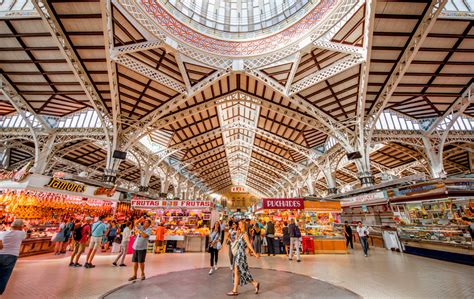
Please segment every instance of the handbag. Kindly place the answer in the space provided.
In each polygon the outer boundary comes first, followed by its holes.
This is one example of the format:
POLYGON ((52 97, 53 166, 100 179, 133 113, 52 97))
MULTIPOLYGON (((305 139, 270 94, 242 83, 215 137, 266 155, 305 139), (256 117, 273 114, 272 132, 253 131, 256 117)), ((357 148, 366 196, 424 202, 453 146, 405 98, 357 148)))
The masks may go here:
POLYGON ((215 249, 220 250, 222 247, 222 245, 220 241, 215 245, 215 249))

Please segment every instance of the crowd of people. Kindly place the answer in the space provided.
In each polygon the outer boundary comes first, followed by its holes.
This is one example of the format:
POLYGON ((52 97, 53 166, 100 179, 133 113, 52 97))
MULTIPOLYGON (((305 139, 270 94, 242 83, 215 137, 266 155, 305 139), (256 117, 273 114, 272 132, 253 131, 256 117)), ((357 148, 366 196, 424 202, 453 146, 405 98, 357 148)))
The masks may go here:
MULTIPOLYGON (((95 268, 93 261, 97 251, 107 252, 113 248, 119 248, 112 266, 125 267, 125 259, 129 251, 130 237, 135 236, 132 255, 133 271, 129 281, 138 280, 138 270, 140 270, 140 280, 146 279, 145 270, 145 263, 149 240, 152 233, 152 219, 144 217, 120 221, 112 220, 105 222, 103 215, 95 220, 91 217, 86 217, 82 220, 76 219, 69 219, 61 224, 57 233, 51 240, 55 242, 54 255, 64 254, 68 248, 72 251, 69 261, 69 267, 84 267, 88 269, 95 268), (80 264, 80 259, 86 251, 84 265, 80 264)), ((255 288, 255 292, 259 293, 260 285, 250 274, 247 259, 247 253, 259 259, 262 252, 275 257, 277 242, 275 242, 275 224, 271 221, 262 221, 246 219, 238 221, 230 219, 227 225, 223 222, 217 220, 213 225, 210 233, 208 251, 210 255, 210 276, 217 270, 219 251, 227 244, 233 288, 227 295, 232 296, 238 295, 238 287, 251 283, 255 288)), ((26 237, 23 220, 17 219, 12 223, 10 231, 0 232, 0 295, 4 291, 19 255, 21 243, 26 237)), ((296 255, 296 260, 300 262, 301 231, 295 220, 291 219, 289 224, 285 222, 278 224, 283 234, 282 239, 285 252, 290 261, 296 255)), ((359 236, 364 255, 368 255, 368 240, 369 230, 360 221, 356 229, 359 236)), ((155 230, 156 240, 156 248, 160 248, 164 243, 165 227, 160 222, 155 230)), ((346 222, 343 230, 347 240, 347 246, 353 247, 353 235, 351 226, 346 222)))

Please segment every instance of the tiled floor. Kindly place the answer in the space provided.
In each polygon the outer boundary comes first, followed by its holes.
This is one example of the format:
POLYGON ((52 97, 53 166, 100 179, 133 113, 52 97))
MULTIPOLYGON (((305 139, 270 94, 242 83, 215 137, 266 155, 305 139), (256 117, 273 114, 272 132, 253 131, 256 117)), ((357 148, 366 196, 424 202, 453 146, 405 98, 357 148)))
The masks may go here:
MULTIPOLYGON (((250 267, 254 267, 287 271, 307 275, 348 289, 366 298, 474 298, 474 267, 381 250, 371 250, 371 254, 367 259, 357 250, 347 255, 321 255, 303 256, 303 263, 290 262, 283 256, 255 258, 249 258, 250 267)), ((69 260, 64 257, 55 257, 51 255, 43 255, 19 260, 3 298, 97 298, 111 290, 127 283, 127 279, 131 273, 130 267, 118 268, 112 266, 113 255, 98 255, 95 261, 96 269, 72 268, 67 267, 69 260)), ((148 255, 146 273, 148 277, 175 271, 208 267, 208 254, 202 253, 179 254, 148 255)), ((223 253, 219 261, 220 271, 228 271, 228 257, 223 253)), ((126 261, 130 264, 130 255, 126 261)))

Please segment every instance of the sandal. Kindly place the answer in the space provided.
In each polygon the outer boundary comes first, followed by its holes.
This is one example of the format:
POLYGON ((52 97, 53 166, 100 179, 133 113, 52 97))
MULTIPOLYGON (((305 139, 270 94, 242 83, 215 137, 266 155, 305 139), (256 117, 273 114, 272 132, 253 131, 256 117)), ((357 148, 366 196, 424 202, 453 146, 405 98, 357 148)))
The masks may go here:
POLYGON ((237 296, 240 294, 237 292, 232 291, 226 294, 228 296, 237 296))
POLYGON ((255 294, 258 294, 259 292, 260 287, 260 283, 257 283, 257 285, 255 289, 255 294))

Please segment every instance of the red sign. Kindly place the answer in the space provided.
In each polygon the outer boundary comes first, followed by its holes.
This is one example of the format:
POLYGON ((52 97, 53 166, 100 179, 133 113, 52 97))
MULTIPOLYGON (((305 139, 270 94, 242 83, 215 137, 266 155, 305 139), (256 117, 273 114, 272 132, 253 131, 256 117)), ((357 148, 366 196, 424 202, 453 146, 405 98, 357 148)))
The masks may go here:
POLYGON ((195 201, 173 200, 151 200, 135 198, 131 200, 131 204, 133 208, 209 208, 213 207, 213 203, 209 201, 195 201))
POLYGON ((304 199, 302 198, 264 198, 263 200, 262 198, 263 204, 263 209, 271 209, 292 210, 300 210, 304 209, 304 199))

